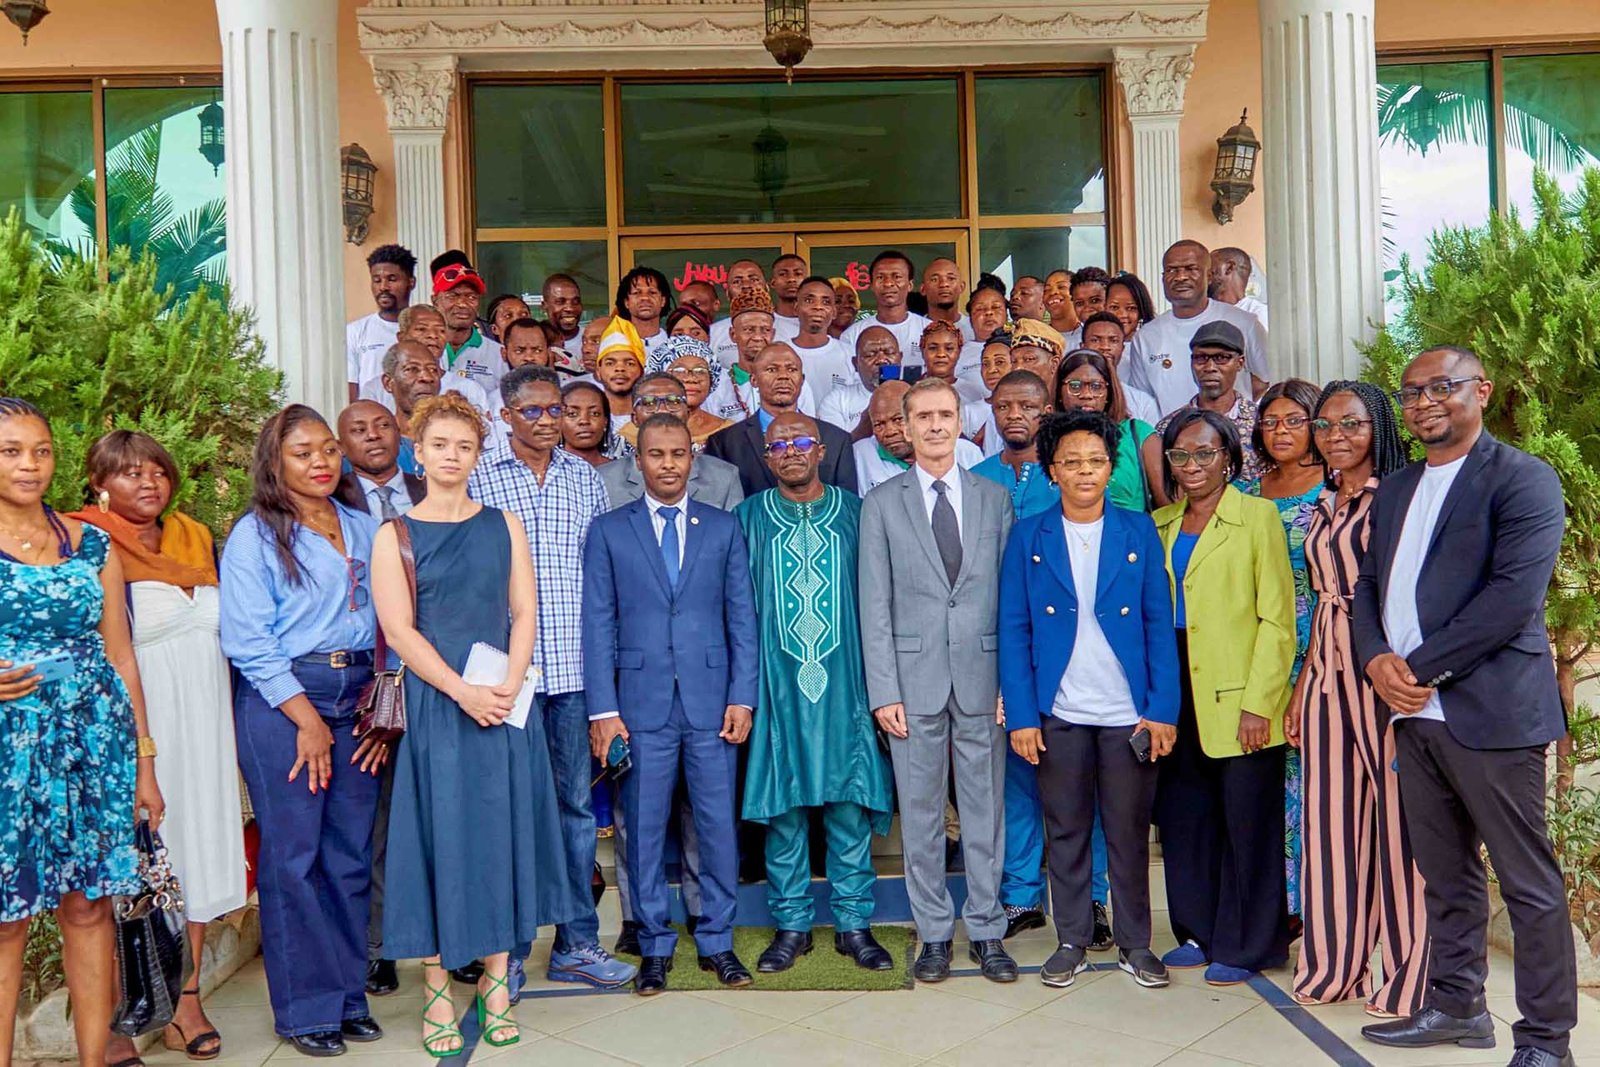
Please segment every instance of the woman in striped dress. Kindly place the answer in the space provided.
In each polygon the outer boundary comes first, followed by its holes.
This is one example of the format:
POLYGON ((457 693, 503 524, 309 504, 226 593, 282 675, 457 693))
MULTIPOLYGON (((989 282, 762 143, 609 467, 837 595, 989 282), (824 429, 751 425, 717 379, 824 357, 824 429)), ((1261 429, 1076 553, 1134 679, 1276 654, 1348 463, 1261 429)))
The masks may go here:
POLYGON ((1402 817, 1393 729, 1354 655, 1350 622, 1351 599, 1369 535, 1372 501, 1380 479, 1403 466, 1407 459, 1387 397, 1371 384, 1336 380, 1323 389, 1312 426, 1316 444, 1331 474, 1315 509, 1304 547, 1315 601, 1308 652, 1291 701, 1286 724, 1291 743, 1301 747, 1304 794, 1302 896, 1304 932, 1292 995, 1299 1004, 1328 1003, 1363 997, 1369 1014, 1384 1017, 1411 1014, 1420 1008, 1425 986, 1428 949, 1422 879, 1415 866, 1402 817), (1375 942, 1383 948, 1378 976, 1368 973, 1375 942))

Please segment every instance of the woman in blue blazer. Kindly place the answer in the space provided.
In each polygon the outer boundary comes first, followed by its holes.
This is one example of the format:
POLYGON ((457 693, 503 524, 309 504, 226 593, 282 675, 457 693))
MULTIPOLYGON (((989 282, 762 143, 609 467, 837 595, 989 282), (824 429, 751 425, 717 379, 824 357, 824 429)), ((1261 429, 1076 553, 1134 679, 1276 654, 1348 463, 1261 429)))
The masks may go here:
POLYGON ((1106 498, 1121 430, 1102 413, 1080 411, 1048 416, 1038 434, 1038 456, 1060 493, 1060 506, 1019 521, 1012 530, 1002 564, 1000 604, 1000 670, 1006 724, 1014 752, 1037 767, 1048 839, 1049 872, 1059 947, 1040 970, 1044 985, 1066 987, 1088 966, 1085 950, 1092 937, 1090 836, 1098 804, 1107 843, 1120 968, 1146 988, 1168 985, 1166 968, 1150 950, 1148 842, 1156 785, 1154 760, 1170 751, 1176 737, 1179 697, 1173 610, 1161 542, 1149 516, 1109 505, 1106 498))

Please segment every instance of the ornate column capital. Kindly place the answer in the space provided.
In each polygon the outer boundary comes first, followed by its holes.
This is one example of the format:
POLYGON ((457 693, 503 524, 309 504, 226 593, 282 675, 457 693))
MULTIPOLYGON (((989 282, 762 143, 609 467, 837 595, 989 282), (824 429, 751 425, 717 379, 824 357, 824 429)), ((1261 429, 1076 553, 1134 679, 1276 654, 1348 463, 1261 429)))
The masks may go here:
POLYGON ((404 58, 372 57, 375 84, 384 102, 390 131, 411 130, 444 131, 456 80, 457 61, 454 54, 404 58))
POLYGON ((1141 118, 1182 114, 1187 83, 1194 69, 1194 45, 1174 47, 1138 48, 1114 48, 1115 73, 1124 93, 1130 118, 1136 121, 1141 118))

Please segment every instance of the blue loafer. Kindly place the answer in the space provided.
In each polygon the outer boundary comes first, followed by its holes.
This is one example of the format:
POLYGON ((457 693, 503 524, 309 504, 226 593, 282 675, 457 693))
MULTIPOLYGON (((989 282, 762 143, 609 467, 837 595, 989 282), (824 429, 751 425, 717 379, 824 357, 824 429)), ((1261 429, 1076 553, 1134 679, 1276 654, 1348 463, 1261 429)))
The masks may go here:
POLYGON ((1189 940, 1163 955, 1162 961, 1167 967, 1180 969, 1204 967, 1209 963, 1205 953, 1195 941, 1189 940))
POLYGON ((1248 981, 1254 972, 1249 970, 1220 963, 1213 962, 1207 968, 1204 974, 1204 979, 1207 984, 1215 986, 1229 986, 1242 984, 1248 981))

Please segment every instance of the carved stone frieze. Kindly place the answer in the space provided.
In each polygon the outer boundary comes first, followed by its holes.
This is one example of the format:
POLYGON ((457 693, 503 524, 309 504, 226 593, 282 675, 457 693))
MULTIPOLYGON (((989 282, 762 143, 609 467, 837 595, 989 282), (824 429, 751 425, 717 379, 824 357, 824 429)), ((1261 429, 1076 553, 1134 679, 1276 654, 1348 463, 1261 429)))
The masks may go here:
POLYGON ((1194 46, 1175 48, 1116 48, 1115 53, 1115 74, 1124 91, 1130 117, 1177 114, 1182 112, 1186 87, 1194 68, 1194 46))
POLYGON ((426 58, 414 61, 387 59, 374 63, 374 81, 384 101, 390 129, 444 129, 456 78, 456 65, 452 56, 426 58))

